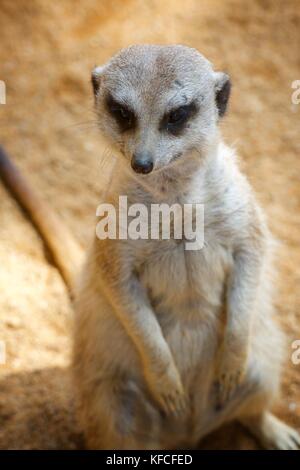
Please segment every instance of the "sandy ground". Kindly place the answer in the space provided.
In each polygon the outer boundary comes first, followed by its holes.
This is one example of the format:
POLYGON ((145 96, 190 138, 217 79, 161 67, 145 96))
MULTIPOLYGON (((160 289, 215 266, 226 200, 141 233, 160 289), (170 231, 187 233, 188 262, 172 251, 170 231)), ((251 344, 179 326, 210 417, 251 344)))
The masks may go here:
MULTIPOLYGON (((291 82, 300 78, 300 9, 298 0, 253 0, 246 2, 239 0, 113 0, 67 0, 52 2, 40 0, 0 0, 0 78, 7 84, 7 105, 0 105, 0 139, 34 186, 64 220, 84 247, 93 233, 95 208, 103 183, 101 159, 105 150, 98 135, 92 110, 93 105, 90 81, 90 71, 94 65, 102 63, 120 48, 133 43, 183 43, 198 48, 219 68, 229 71, 234 85, 229 113, 222 127, 227 141, 235 146, 241 156, 242 165, 268 214, 271 228, 280 242, 277 259, 278 273, 276 299, 278 317, 288 334, 291 341, 300 338, 300 250, 298 241, 300 225, 300 190, 299 186, 300 154, 299 124, 300 107, 291 104, 291 82)), ((72 312, 66 289, 56 268, 50 263, 40 238, 15 202, 0 183, 0 340, 6 342, 7 363, 0 366, 0 448, 32 448, 63 449, 82 448, 84 443, 76 422, 68 371, 70 347, 70 323, 72 312)), ((300 366, 293 365, 289 357, 286 363, 283 385, 283 396, 275 411, 289 423, 300 427, 300 366)), ((205 440, 203 448, 257 448, 253 440, 239 425, 231 425, 205 440)))

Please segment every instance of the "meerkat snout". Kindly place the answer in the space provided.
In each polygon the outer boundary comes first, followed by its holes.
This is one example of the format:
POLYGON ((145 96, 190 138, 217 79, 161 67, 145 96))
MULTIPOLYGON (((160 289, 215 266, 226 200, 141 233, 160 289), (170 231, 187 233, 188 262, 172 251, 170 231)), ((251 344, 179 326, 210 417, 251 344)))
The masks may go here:
POLYGON ((137 173, 147 174, 151 172, 153 169, 153 159, 150 153, 137 153, 137 154, 133 154, 131 162, 131 166, 133 170, 137 173))
POLYGON ((144 45, 142 46, 132 46, 122 50, 105 65, 94 69, 92 76, 92 82, 95 98, 95 105, 100 129, 113 149, 123 156, 135 172, 145 174, 166 168, 173 162, 184 162, 189 158, 204 157, 210 147, 218 142, 218 120, 225 114, 230 91, 229 77, 223 73, 214 71, 209 61, 194 49, 183 46, 164 46, 144 45))

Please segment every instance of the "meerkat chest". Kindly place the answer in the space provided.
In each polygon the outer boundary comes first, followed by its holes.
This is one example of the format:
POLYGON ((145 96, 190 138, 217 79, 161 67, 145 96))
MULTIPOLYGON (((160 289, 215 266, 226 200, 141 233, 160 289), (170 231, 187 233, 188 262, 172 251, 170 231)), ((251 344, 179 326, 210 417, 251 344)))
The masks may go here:
POLYGON ((167 312, 180 314, 187 310, 190 315, 199 314, 200 309, 204 315, 219 307, 223 302, 223 297, 227 274, 232 264, 232 257, 229 249, 216 242, 204 246, 198 250, 186 250, 183 243, 177 243, 173 240, 165 243, 161 241, 149 255, 143 264, 140 276, 141 281, 147 290, 154 309, 158 313, 167 312))

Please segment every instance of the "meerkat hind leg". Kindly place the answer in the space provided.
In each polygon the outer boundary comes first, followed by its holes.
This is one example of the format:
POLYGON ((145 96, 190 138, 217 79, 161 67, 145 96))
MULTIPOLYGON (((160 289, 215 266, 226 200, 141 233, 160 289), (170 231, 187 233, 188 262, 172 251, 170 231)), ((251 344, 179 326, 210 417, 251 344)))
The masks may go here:
POLYGON ((164 444, 160 431, 162 418, 160 412, 152 402, 148 400, 139 384, 132 380, 114 377, 102 380, 97 383, 89 396, 84 395, 85 405, 83 409, 87 412, 83 417, 84 421, 84 427, 86 431, 86 442, 87 448, 92 449, 111 450, 115 449, 122 450, 142 450, 151 449, 160 450, 164 448, 164 444))
POLYGON ((269 412, 264 412, 262 415, 254 417, 250 417, 239 419, 242 425, 248 429, 259 441, 263 448, 267 449, 288 450, 300 450, 300 434, 294 429, 286 424, 269 412))

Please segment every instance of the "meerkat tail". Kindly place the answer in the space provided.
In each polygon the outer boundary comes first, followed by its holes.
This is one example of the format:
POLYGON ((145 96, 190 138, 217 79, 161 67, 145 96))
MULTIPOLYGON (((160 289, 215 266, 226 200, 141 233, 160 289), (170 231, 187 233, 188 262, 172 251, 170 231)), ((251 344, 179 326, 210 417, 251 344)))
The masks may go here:
POLYGON ((64 280, 71 293, 73 289, 75 278, 78 272, 83 259, 83 251, 72 235, 64 225, 58 216, 54 212, 31 187, 19 170, 11 160, 4 149, 0 145, 0 174, 5 184, 20 205, 29 215, 31 219, 41 236, 64 280))

